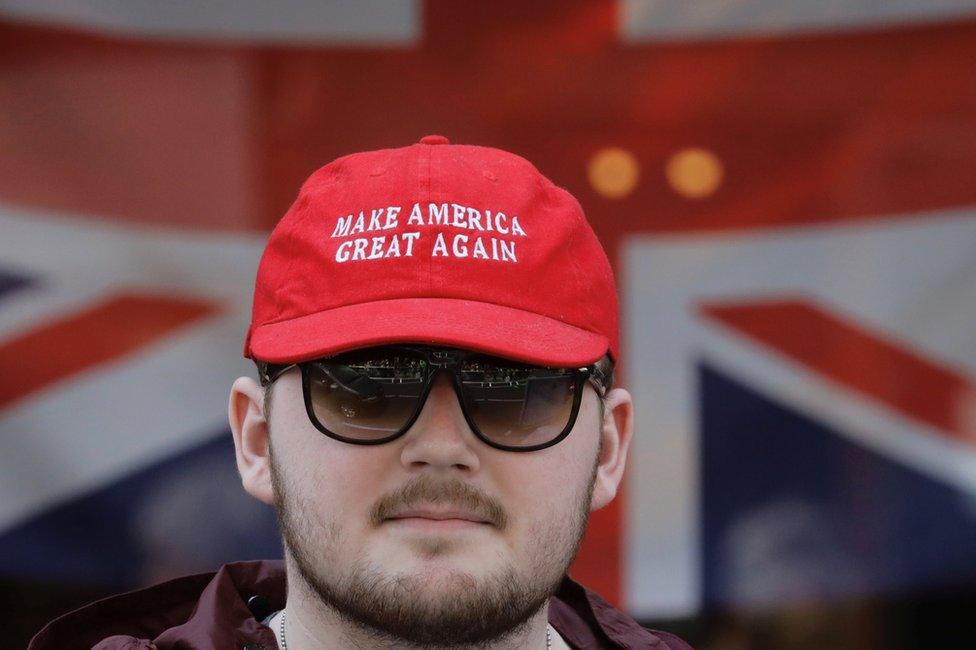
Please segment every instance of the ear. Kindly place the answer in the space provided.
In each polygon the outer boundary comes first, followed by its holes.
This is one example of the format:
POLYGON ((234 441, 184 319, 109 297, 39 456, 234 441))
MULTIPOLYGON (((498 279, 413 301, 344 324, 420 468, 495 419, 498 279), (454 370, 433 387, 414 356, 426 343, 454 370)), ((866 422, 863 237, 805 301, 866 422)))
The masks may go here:
POLYGON ((621 388, 615 388, 605 395, 604 414, 601 431, 602 446, 597 463, 596 477, 590 507, 594 511, 604 507, 614 499, 623 477, 627 456, 632 436, 634 419, 632 398, 629 392, 621 388))
POLYGON ((260 501, 271 505, 275 503, 271 477, 270 441, 268 424, 264 414, 264 391, 253 378, 240 376, 234 383, 231 390, 229 404, 229 419, 234 441, 237 467, 245 490, 260 501))

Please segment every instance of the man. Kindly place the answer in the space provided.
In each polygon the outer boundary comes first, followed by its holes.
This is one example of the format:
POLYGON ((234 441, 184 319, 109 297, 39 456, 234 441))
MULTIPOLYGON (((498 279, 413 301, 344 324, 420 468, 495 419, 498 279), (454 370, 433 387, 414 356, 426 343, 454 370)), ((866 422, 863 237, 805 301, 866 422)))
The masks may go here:
POLYGON ((417 647, 550 648, 576 647, 687 648, 676 636, 646 630, 566 576, 591 512, 611 502, 621 482, 633 427, 632 397, 612 384, 613 364, 619 358, 616 292, 610 264, 575 199, 518 156, 490 148, 452 145, 443 136, 427 136, 413 146, 342 157, 312 174, 271 236, 257 273, 253 317, 243 352, 258 365, 259 380, 239 378, 232 387, 229 412, 239 470, 246 492, 277 508, 285 546, 285 562, 229 564, 215 575, 191 577, 94 605, 53 623, 34 640, 35 648, 100 643, 97 648, 362 648, 417 647))

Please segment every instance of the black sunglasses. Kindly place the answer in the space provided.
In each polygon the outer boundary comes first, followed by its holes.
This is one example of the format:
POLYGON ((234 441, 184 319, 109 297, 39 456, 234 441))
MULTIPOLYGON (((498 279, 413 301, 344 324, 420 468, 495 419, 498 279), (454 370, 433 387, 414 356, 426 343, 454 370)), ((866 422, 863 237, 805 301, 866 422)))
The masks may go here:
POLYGON ((305 408, 312 424, 325 435, 349 444, 369 445, 386 443, 404 434, 418 418, 438 372, 450 372, 464 418, 477 437, 494 448, 511 451, 534 451, 555 445, 568 435, 577 420, 585 383, 591 382, 601 396, 611 387, 613 364, 606 356, 592 365, 578 368, 554 368, 532 365, 460 349, 425 346, 404 345, 364 349, 326 358, 286 365, 257 362, 261 385, 268 386, 290 368, 297 366, 301 372, 305 408))

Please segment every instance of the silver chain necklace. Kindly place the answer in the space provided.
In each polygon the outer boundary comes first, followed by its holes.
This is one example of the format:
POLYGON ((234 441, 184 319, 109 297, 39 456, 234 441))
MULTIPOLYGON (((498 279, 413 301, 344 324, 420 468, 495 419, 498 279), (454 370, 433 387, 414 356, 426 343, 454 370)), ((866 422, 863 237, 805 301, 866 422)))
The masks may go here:
MULTIPOLYGON (((285 634, 285 624, 286 610, 282 608, 281 613, 278 639, 280 650, 287 650, 287 646, 285 634)), ((546 635, 546 650, 551 650, 552 645, 551 634, 549 626, 547 624, 546 635)))
POLYGON ((279 631, 279 642, 280 650, 287 650, 287 646, 285 636, 285 622, 286 610, 282 609, 281 613, 279 631))

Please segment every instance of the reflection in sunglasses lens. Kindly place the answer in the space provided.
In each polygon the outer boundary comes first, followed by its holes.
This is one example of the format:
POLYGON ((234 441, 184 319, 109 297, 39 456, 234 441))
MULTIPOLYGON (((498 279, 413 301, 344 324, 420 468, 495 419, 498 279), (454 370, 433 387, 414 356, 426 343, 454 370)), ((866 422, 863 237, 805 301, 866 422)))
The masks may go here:
POLYGON ((317 419, 329 431, 346 438, 367 441, 384 439, 398 432, 413 414, 423 391, 426 362, 416 358, 390 356, 374 358, 342 358, 333 363, 321 362, 309 366, 309 386, 312 408, 317 419))
POLYGON ((511 365, 488 364, 483 362, 466 363, 462 375, 462 386, 466 407, 481 433, 497 444, 515 447, 527 447, 547 443, 558 437, 569 422, 574 400, 575 376, 569 371, 511 365))
MULTIPOLYGON (((384 440, 399 433, 415 414, 425 388, 427 361, 420 357, 393 355, 348 355, 308 365, 309 389, 313 413, 324 428, 343 438, 367 442, 384 440)), ((499 445, 513 447, 530 447, 547 443, 557 438, 567 426, 571 416, 577 384, 574 371, 530 366, 488 357, 473 357, 463 361, 459 369, 464 406, 477 430, 485 438, 499 445)))

